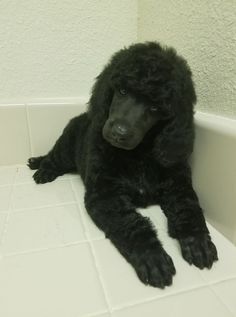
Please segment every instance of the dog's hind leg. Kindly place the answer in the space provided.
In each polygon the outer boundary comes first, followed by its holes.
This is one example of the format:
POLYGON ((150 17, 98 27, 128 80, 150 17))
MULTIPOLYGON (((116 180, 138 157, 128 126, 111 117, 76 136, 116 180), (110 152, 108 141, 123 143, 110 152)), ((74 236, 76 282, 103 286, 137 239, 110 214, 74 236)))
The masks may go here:
POLYGON ((47 156, 40 156, 38 157, 32 157, 28 160, 28 164, 26 165, 28 165, 30 169, 35 170, 39 168, 40 166, 41 161, 47 156))
POLYGON ((36 183, 45 183, 50 182, 56 179, 57 177, 69 172, 77 170, 74 162, 75 158, 74 151, 75 153, 76 129, 76 124, 78 121, 78 116, 68 124, 50 152, 47 155, 38 157, 33 157, 28 160, 28 166, 32 169, 38 169, 33 176, 36 183))

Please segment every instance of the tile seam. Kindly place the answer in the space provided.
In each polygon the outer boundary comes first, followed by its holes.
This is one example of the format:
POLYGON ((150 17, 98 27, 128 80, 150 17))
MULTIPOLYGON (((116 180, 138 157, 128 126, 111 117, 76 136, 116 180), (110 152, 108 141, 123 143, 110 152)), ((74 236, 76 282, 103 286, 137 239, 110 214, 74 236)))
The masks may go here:
POLYGON ((76 201, 72 201, 68 202, 55 204, 52 204, 39 206, 35 206, 23 208, 13 208, 12 210, 12 214, 23 213, 28 212, 30 211, 35 212, 42 209, 46 209, 56 207, 58 207, 70 205, 77 205, 76 201))
POLYGON ((83 226, 85 235, 88 240, 89 245, 91 254, 96 272, 101 286, 108 311, 111 315, 112 311, 112 308, 110 304, 109 299, 108 293, 105 286, 102 276, 101 276, 99 268, 96 257, 91 240, 90 239, 90 235, 88 234, 87 227, 85 224, 86 221, 85 220, 83 214, 81 210, 81 205, 75 190, 72 180, 70 180, 71 186, 73 193, 78 205, 78 207, 82 221, 83 226))
MULTIPOLYGON (((70 181, 68 180, 72 179, 76 179, 76 176, 66 176, 64 177, 58 177, 56 180, 56 182, 70 181)), ((17 181, 15 185, 17 186, 31 184, 35 184, 34 180, 30 180, 28 181, 24 181, 18 182, 17 181)), ((0 185, 1 186, 7 186, 8 184, 4 185, 0 185)))
MULTIPOLYGON (((59 177, 61 176, 57 177, 56 181, 54 181, 54 185, 56 183, 63 182, 67 181, 67 182, 71 180, 72 179, 77 178, 75 177, 70 177, 72 176, 64 177, 59 177)), ((38 185, 39 186, 44 184, 37 184, 32 180, 29 181, 17 182, 16 181, 15 186, 19 186, 23 185, 32 184, 38 185)), ((21 165, 19 168, 22 167, 21 165)), ((17 166, 16 168, 18 168, 17 166)), ((47 184, 49 184, 48 182, 47 184)), ((3 184, 2 186, 4 186, 3 184)), ((26 168, 26 165, 25 166, 26 168)))
POLYGON ((30 122, 30 116, 29 111, 28 104, 25 104, 26 115, 27 121, 27 127, 29 139, 30 151, 30 157, 33 157, 33 145, 32 134, 30 122))
MULTIPOLYGON (((82 244, 87 243, 89 243, 89 240, 85 239, 82 240, 61 244, 56 245, 48 247, 45 247, 27 250, 24 251, 14 252, 4 254, 5 257, 14 257, 24 255, 28 255, 38 253, 42 253, 46 251, 53 251, 53 250, 62 248, 71 247, 82 244)), ((96 241, 100 241, 100 239, 96 239, 98 240, 93 240, 96 241)))
POLYGON ((216 284, 209 284, 208 287, 210 290, 220 302, 227 310, 231 315, 232 313, 232 317, 235 317, 235 312, 231 311, 231 310, 228 306, 217 293, 217 291, 216 293, 213 287, 216 284))
MULTIPOLYGON (((143 301, 142 300, 140 301, 132 302, 131 304, 127 304, 120 306, 115 307, 114 306, 113 311, 119 311, 128 308, 147 303, 158 300, 161 300, 168 297, 177 296, 180 294, 184 294, 189 292, 201 289, 206 289, 213 285, 218 284, 218 282, 214 283, 208 284, 206 284, 198 286, 187 288, 189 289, 186 289, 174 292, 169 294, 158 296, 150 297, 150 298, 143 301)), ((225 281, 231 280, 231 278, 230 278, 225 281)))
POLYGON ((9 200, 8 210, 6 214, 6 218, 4 222, 2 233, 0 241, 0 246, 2 246, 4 239, 6 235, 10 219, 10 217, 12 209, 13 194, 14 190, 14 186, 16 178, 17 173, 17 169, 16 167, 15 173, 12 184, 11 185, 11 192, 9 200))

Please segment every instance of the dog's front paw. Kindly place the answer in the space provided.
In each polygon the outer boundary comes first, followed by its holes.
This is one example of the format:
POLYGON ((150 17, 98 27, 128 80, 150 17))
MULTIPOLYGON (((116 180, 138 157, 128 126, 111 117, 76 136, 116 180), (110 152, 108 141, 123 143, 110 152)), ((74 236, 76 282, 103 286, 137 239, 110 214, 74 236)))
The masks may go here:
POLYGON ((163 288, 172 284, 172 278, 176 271, 173 263, 171 257, 167 254, 163 248, 158 246, 158 247, 146 251, 141 255, 137 255, 139 254, 134 255, 132 263, 140 280, 145 284, 148 284, 155 287, 163 288))
POLYGON ((187 238, 182 238, 179 240, 183 257, 189 264, 193 264, 199 268, 202 269, 206 267, 206 268, 210 269, 212 266, 214 262, 218 260, 217 251, 215 246, 211 240, 209 234, 199 234, 201 235, 186 237, 187 238))
POLYGON ((37 184, 45 184, 43 183, 51 182, 57 178, 58 175, 59 177, 58 173, 52 170, 48 170, 40 168, 35 172, 35 174, 33 176, 34 179, 37 184))

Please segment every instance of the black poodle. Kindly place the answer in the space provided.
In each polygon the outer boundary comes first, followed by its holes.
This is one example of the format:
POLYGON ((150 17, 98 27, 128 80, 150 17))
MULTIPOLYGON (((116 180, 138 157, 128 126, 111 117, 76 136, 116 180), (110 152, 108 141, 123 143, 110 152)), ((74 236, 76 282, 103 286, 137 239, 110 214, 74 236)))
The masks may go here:
POLYGON ((154 41, 142 44, 135 44, 116 53, 98 77, 92 91, 88 111, 70 121, 53 148, 47 155, 29 159, 29 168, 37 170, 33 177, 36 183, 52 182, 56 177, 68 172, 77 171, 81 176, 86 189, 85 200, 86 209, 93 220, 134 268, 138 276, 143 283, 162 288, 171 284, 175 269, 171 258, 165 251, 150 220, 137 212, 136 208, 159 203, 168 220, 168 229, 171 237, 178 239, 183 256, 186 261, 202 269, 205 267, 210 268, 217 259, 217 251, 210 237, 198 198, 192 186, 191 171, 187 161, 193 149, 194 132, 193 121, 193 106, 196 101, 196 96, 190 70, 185 60, 176 54, 175 49, 163 47, 154 41))

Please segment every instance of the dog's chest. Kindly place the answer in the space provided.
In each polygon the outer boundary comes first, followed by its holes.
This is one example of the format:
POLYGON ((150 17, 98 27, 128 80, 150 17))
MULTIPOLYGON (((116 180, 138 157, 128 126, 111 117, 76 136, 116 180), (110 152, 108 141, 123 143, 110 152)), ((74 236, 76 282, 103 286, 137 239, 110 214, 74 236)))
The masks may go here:
POLYGON ((139 163, 141 164, 137 164, 136 169, 134 173, 134 183, 133 183, 137 191, 140 195, 144 195, 147 192, 148 184, 147 176, 148 172, 148 167, 143 163, 139 163))
POLYGON ((130 192, 134 195, 132 195, 136 203, 141 206, 146 206, 153 201, 153 194, 158 186, 159 180, 158 173, 157 169, 153 168, 153 164, 150 164, 150 162, 135 162, 131 167, 130 165, 129 173, 126 175, 129 186, 128 193, 130 189, 130 192))

